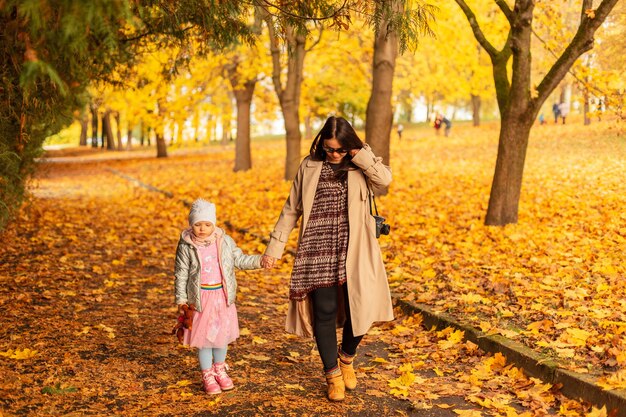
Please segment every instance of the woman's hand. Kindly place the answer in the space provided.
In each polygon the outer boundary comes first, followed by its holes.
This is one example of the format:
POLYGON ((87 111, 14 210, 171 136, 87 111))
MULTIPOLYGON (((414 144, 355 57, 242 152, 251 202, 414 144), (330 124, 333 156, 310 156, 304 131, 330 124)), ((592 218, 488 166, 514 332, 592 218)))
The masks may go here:
POLYGON ((261 262, 261 266, 266 269, 269 269, 273 267, 275 263, 276 259, 268 255, 262 255, 261 262))
POLYGON ((361 150, 359 149, 351 149, 349 152, 350 156, 353 157, 361 150))

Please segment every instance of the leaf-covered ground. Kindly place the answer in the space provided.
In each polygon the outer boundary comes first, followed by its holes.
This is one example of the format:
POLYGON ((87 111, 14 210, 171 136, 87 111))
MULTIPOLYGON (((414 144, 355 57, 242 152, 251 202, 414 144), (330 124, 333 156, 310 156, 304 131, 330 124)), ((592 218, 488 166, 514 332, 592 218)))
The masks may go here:
MULTIPOLYGON (((278 142, 253 143, 254 169, 232 174, 233 147, 160 159, 146 158, 107 161, 99 156, 86 163, 44 164, 33 186, 33 197, 2 237, 0 253, 0 304, 5 312, 0 319, 0 409, 4 415, 373 415, 468 416, 607 415, 586 405, 562 397, 556 388, 528 378, 498 355, 486 355, 453 330, 427 331, 420 326, 420 317, 398 316, 394 322, 375 327, 365 339, 358 361, 360 387, 342 404, 329 404, 324 397, 324 383, 313 342, 286 335, 283 329, 291 257, 288 253, 275 270, 240 273, 239 312, 243 337, 231 347, 228 359, 238 388, 232 393, 208 398, 201 390, 195 354, 178 346, 168 332, 175 320, 172 271, 175 246, 188 212, 183 202, 202 196, 216 202, 220 221, 247 252, 261 252, 290 186, 282 180, 283 144, 278 142), (142 187, 131 178, 169 192, 170 196, 142 187)), ((482 225, 495 158, 497 128, 456 128, 451 138, 437 137, 427 130, 405 131, 406 139, 392 146, 394 181, 388 196, 379 199, 379 207, 392 223, 392 235, 381 240, 394 293, 430 305, 487 331, 502 333, 534 348, 558 355, 575 370, 597 373, 608 385, 623 378, 626 319, 624 297, 626 216, 623 178, 626 144, 606 124, 586 131, 568 126, 546 126, 531 138, 518 225, 490 229, 482 225)))

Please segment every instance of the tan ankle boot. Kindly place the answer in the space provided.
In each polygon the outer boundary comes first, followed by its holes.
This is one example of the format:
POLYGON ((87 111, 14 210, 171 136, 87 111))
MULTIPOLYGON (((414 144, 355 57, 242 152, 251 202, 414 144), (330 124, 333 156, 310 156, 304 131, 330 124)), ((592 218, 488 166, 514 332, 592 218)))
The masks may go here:
POLYGON ((353 366, 353 361, 355 356, 349 356, 342 352, 341 349, 338 349, 338 360, 343 377, 345 388, 349 390, 352 390, 356 388, 357 382, 356 375, 353 366))
POLYGON ((331 401, 343 401, 345 398, 345 387, 343 378, 341 372, 340 368, 325 374, 328 385, 328 399, 331 401))

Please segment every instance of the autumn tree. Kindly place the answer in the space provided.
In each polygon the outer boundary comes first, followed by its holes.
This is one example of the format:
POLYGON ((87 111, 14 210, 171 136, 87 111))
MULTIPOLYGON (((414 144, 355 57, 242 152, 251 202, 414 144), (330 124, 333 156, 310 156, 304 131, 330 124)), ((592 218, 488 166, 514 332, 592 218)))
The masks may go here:
POLYGON ((25 183, 35 168, 35 157, 41 153, 43 141, 48 136, 57 132, 72 121, 74 111, 83 109, 88 101, 85 93, 91 79, 103 78, 118 63, 129 59, 128 49, 117 41, 119 34, 132 25, 131 10, 126 1, 106 2, 77 2, 70 0, 28 2, 15 0, 0 1, 0 74, 0 211, 0 229, 22 201, 25 183), (95 59, 104 55, 107 59, 95 59))
MULTIPOLYGON (((236 101, 237 122, 236 135, 234 171, 242 171, 249 170, 252 166, 252 159, 250 145, 251 139, 250 135, 251 125, 251 108, 255 88, 260 78, 259 74, 262 70, 264 60, 257 58, 262 55, 262 42, 257 41, 254 45, 248 45, 238 44, 233 46, 228 50, 224 52, 227 59, 224 68, 234 96, 236 101)), ((250 31, 258 38, 262 35, 262 19, 258 9, 256 9, 250 31)))
POLYGON ((389 164, 390 136, 392 125, 393 113, 391 101, 396 60, 399 51, 407 48, 407 46, 416 45, 421 34, 432 33, 428 23, 433 19, 434 6, 421 1, 411 2, 406 2, 402 0, 380 0, 375 3, 371 22, 375 29, 375 36, 372 69, 372 84, 371 93, 367 106, 365 136, 375 154, 381 156, 385 164, 389 164))
POLYGON ((266 8, 259 8, 261 13, 267 25, 269 38, 272 63, 272 81, 282 112, 286 135, 285 179, 290 180, 294 178, 301 159, 300 150, 301 144, 300 117, 299 110, 304 61, 306 53, 306 32, 289 22, 280 25, 279 18, 266 8), (286 52, 286 58, 281 52, 281 26, 286 52))
POLYGON ((0 3, 0 37, 4 40, 0 46, 1 65, 0 90, 0 201, 0 227, 2 227, 22 201, 25 182, 34 170, 34 158, 41 152, 44 139, 70 123, 75 110, 83 109, 88 100, 86 90, 90 81, 106 79, 119 63, 132 63, 132 49, 146 39, 174 40, 180 42, 193 36, 204 40, 206 45, 216 48, 229 43, 235 39, 250 40, 245 15, 240 11, 249 5, 243 2, 223 2, 196 0, 183 0, 172 3, 168 0, 151 0, 132 2, 127 0, 78 2, 72 0, 34 1, 5 0, 0 3))
POLYGON ((517 222, 523 172, 530 130, 541 106, 581 55, 593 48, 594 34, 619 0, 604 0, 594 9, 592 0, 583 0, 580 10, 580 18, 576 34, 565 47, 550 69, 538 83, 533 83, 531 75, 531 40, 533 32, 533 16, 535 0, 516 0, 512 8, 505 0, 495 0, 510 26, 506 43, 499 49, 490 42, 485 35, 473 10, 465 0, 455 0, 465 15, 477 40, 490 56, 493 68, 493 75, 498 105, 501 116, 498 153, 485 224, 490 225, 504 225, 517 222))

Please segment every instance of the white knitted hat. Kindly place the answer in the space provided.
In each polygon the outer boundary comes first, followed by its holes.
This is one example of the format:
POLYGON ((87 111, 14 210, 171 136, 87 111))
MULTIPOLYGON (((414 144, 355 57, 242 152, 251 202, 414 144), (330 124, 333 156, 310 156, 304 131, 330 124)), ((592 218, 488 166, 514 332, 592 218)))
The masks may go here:
POLYGON ((216 225, 216 209, 215 205, 201 198, 194 201, 191 208, 189 215, 189 225, 192 226, 196 223, 200 221, 209 221, 215 225, 216 225))

